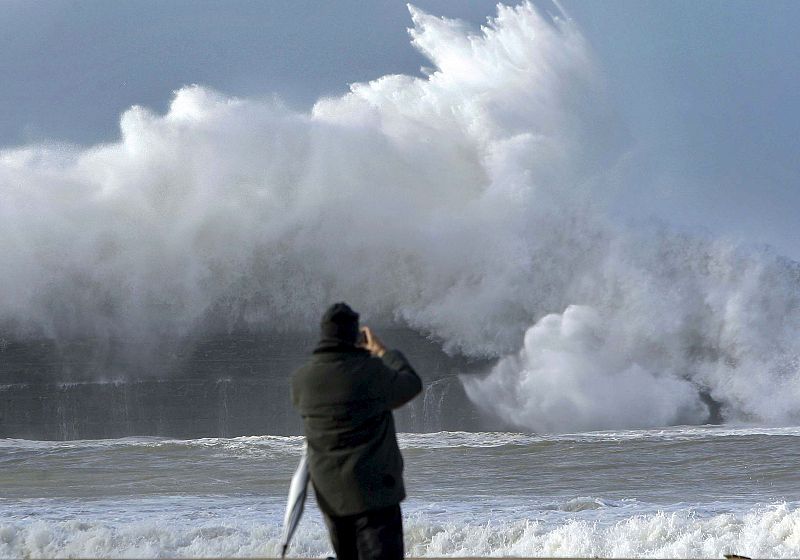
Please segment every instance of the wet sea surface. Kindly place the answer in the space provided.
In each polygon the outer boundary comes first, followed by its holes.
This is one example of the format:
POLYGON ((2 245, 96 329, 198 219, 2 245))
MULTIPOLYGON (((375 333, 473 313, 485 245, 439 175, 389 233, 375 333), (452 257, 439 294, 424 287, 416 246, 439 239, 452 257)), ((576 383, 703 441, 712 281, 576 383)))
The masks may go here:
MULTIPOLYGON (((409 497, 403 505, 407 552, 418 556, 511 555, 541 556, 718 557, 729 552, 761 557, 797 557, 800 553, 800 428, 758 428, 717 426, 539 436, 529 434, 448 432, 401 435, 409 497)), ((0 557, 277 556, 288 483, 302 451, 302 437, 255 436, 185 440, 150 438, 56 442, 0 440, 0 557)), ((321 518, 312 497, 292 547, 293 555, 322 557, 330 552, 321 518)))

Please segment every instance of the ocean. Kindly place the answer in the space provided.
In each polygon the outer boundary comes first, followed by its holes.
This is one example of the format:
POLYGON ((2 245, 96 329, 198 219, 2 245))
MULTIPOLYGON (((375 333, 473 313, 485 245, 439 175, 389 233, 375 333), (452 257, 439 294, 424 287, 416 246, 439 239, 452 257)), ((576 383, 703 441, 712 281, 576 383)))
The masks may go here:
MULTIPOLYGON (((369 326, 406 329, 437 347, 424 355, 483 361, 486 368, 418 367, 429 388, 404 430, 501 429, 474 423, 473 408, 519 433, 442 431, 401 435, 409 495, 404 507, 407 552, 415 556, 712 557, 731 552, 753 557, 800 557, 800 423, 800 263, 746 240, 670 226, 634 212, 639 201, 704 187, 664 172, 683 163, 637 142, 635 131, 651 121, 623 122, 608 74, 575 20, 524 3, 502 7, 480 29, 410 7, 410 43, 428 62, 419 75, 388 74, 326 94, 305 110, 267 95, 240 98, 201 84, 179 87, 163 111, 136 104, 121 114, 119 139, 94 146, 47 143, 0 149, 0 385, 5 436, 72 441, 0 440, 0 557, 236 557, 277 555, 288 484, 301 452, 303 439, 293 434, 286 385, 291 351, 266 335, 316 328, 321 312, 334 301, 350 302, 369 326), (137 434, 208 435, 247 434, 251 437, 77 439, 137 434), (451 405, 455 387, 468 405, 451 405)), ((312 499, 291 549, 292 555, 324 557, 332 551, 312 499)))
MULTIPOLYGON (((403 504, 407 555, 417 556, 532 556, 721 558, 725 552, 755 557, 800 557, 800 428, 704 426, 643 430, 609 431, 547 436, 520 433, 448 432, 400 435, 409 497, 403 504)), ((52 442, 0 439, 0 557, 271 557, 278 556, 288 484, 302 451, 303 437, 256 436, 183 440, 146 437, 52 442)), ((312 496, 290 550, 291 556, 322 557, 332 553, 321 517, 312 496)))

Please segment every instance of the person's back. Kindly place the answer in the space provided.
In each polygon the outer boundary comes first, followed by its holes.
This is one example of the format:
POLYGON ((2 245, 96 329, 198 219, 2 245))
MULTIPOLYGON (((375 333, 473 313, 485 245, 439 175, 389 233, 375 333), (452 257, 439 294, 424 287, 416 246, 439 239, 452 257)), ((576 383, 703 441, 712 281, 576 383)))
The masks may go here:
POLYGON ((357 314, 344 304, 335 304, 324 314, 322 324, 322 339, 309 362, 292 374, 292 401, 303 418, 308 447, 309 467, 318 502, 323 512, 338 558, 398 558, 403 556, 402 531, 399 503, 406 497, 402 476, 403 461, 397 444, 392 410, 409 401, 421 391, 421 381, 401 352, 385 349, 380 341, 365 327, 366 339, 361 347, 356 345, 359 334, 357 314))

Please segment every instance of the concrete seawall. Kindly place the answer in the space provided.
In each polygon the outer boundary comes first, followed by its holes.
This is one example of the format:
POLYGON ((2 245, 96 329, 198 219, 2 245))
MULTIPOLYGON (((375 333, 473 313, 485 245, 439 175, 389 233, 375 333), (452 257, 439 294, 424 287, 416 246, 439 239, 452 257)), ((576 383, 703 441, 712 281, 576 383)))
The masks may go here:
MULTIPOLYGON (((305 361, 316 337, 309 333, 223 334, 148 345, 110 341, 77 340, 56 342, 45 340, 4 340, 0 347, 0 437, 32 439, 86 439, 149 435, 181 438, 300 434, 300 419, 290 406, 288 378, 291 371, 305 361)), ((398 430, 423 431, 489 429, 491 425, 468 400, 456 375, 484 370, 488 364, 447 355, 435 344, 410 331, 398 330, 385 332, 387 343, 403 350, 425 380, 425 393, 397 414, 398 430)))

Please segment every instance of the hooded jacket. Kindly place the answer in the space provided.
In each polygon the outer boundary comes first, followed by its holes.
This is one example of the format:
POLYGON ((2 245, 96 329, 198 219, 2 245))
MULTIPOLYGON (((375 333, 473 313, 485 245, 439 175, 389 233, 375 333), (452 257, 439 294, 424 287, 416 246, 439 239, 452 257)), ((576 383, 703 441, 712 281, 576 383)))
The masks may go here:
POLYGON ((421 391, 422 381, 400 351, 389 350, 379 359, 365 350, 336 340, 323 340, 314 351, 310 360, 292 374, 291 383, 292 402, 303 418, 308 447, 309 470, 320 507, 326 514, 333 516, 353 515, 397 504, 406 497, 402 475, 403 460, 398 447, 392 410, 406 403, 421 391))

